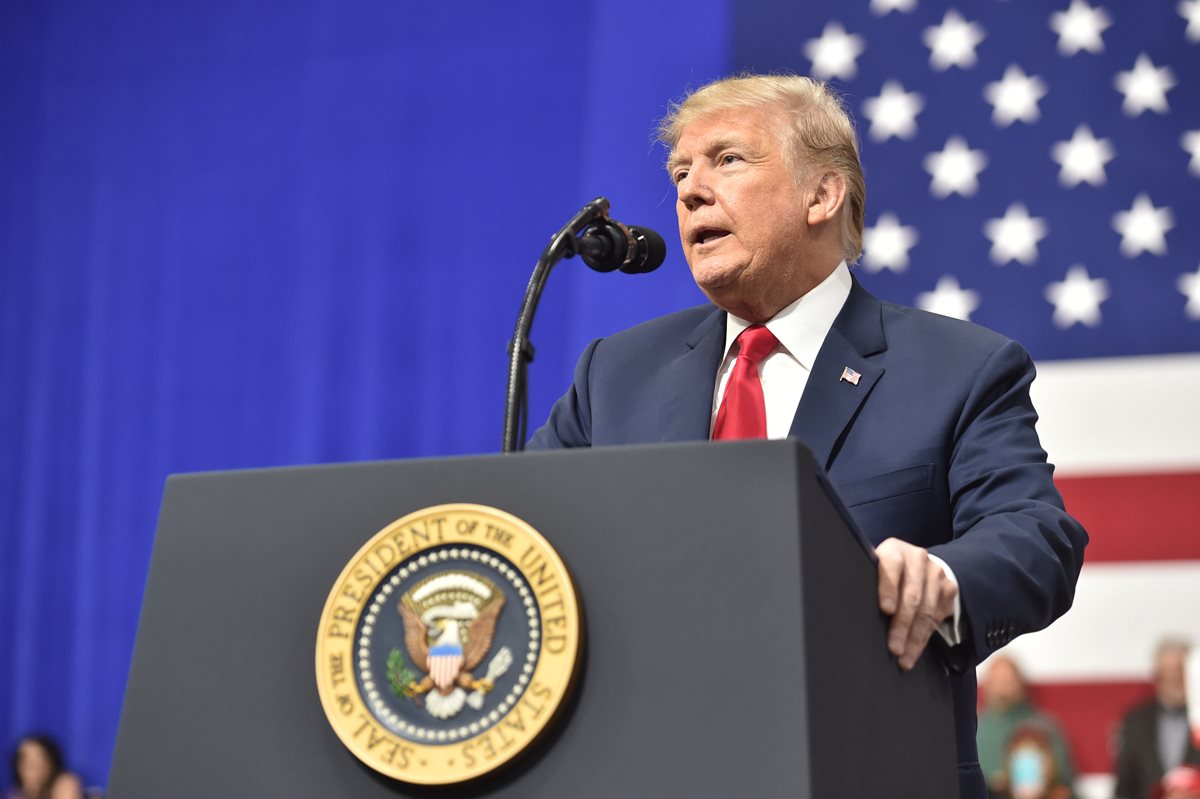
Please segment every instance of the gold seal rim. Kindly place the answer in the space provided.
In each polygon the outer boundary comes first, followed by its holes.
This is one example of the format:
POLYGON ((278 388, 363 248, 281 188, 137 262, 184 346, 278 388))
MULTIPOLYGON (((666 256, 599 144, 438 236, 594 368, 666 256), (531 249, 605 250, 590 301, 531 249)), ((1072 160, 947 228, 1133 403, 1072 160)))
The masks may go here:
POLYGON ((317 690, 326 719, 342 743, 365 765, 384 775, 411 785, 440 785, 464 783, 493 773, 532 747, 552 725, 573 694, 583 649, 583 624, 582 611, 573 578, 561 556, 541 533, 526 521, 503 509, 475 503, 446 503, 415 510, 390 523, 369 538, 341 570, 328 595, 318 625, 315 658, 317 690), (529 587, 539 612, 538 660, 525 690, 509 710, 478 733, 453 743, 419 743, 397 734, 380 724, 358 687, 355 651, 358 647, 357 632, 367 607, 390 574, 426 551, 457 544, 489 551, 511 563, 529 587), (544 559, 561 603, 562 632, 554 639, 563 641, 562 650, 547 657, 547 609, 559 603, 545 603, 519 556, 484 538, 444 537, 406 551, 362 589, 362 598, 354 601, 352 616, 335 614, 344 604, 348 582, 378 548, 415 523, 440 517, 450 520, 475 517, 476 523, 487 520, 507 526, 506 532, 517 531, 517 543, 528 543, 536 555, 544 559), (516 740, 507 740, 498 751, 490 738, 516 715, 516 740), (347 687, 339 690, 330 673, 331 655, 343 655, 347 687), (332 645, 327 631, 339 620, 349 628, 349 637, 332 645), (550 694, 541 705, 534 701, 535 688, 550 694), (536 708, 532 719, 524 719, 524 708, 536 708), (449 753, 464 753, 462 765, 449 753), (401 765, 395 763, 397 752, 404 754, 401 765), (476 754, 471 751, 476 744, 482 748, 476 754), (391 752, 390 760, 381 755, 391 752))

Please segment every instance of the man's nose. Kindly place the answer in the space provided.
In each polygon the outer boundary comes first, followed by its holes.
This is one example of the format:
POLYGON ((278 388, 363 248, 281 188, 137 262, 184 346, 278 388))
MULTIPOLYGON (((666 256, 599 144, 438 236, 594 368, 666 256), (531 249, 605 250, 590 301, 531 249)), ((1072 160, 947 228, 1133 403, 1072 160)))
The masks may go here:
POLYGON ((679 200, 690 212, 701 206, 711 204, 714 200, 712 189, 706 173, 702 170, 691 170, 677 186, 679 200))

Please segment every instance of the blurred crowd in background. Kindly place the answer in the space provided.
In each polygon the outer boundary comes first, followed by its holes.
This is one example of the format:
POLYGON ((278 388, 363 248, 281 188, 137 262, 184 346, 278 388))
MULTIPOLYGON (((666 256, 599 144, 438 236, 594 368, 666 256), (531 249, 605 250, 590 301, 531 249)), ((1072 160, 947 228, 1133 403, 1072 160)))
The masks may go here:
MULTIPOLYGON (((1070 741, 1054 718, 1034 705, 1019 666, 1013 658, 999 652, 988 661, 981 674, 978 734, 979 757, 993 799, 1077 799, 1070 741)), ((1156 649, 1152 667, 1153 695, 1130 709, 1121 720, 1114 720, 1111 749, 1115 784, 1112 795, 1116 799, 1200 799, 1200 730, 1189 723, 1187 697, 1189 642, 1174 638, 1163 640, 1156 649)))

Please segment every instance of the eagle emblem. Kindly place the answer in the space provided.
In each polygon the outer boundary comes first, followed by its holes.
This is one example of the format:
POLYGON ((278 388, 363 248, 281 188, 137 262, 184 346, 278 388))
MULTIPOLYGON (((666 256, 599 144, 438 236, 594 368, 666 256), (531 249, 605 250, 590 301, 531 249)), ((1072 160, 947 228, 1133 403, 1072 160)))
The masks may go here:
POLYGON ((317 631, 316 677, 321 706, 334 732, 352 755, 373 771, 409 785, 446 785, 462 783, 492 772, 544 737, 574 689, 583 647, 582 613, 570 573, 549 542, 527 522, 498 508, 458 502, 419 509, 389 524, 367 541, 342 571, 328 597, 317 631))
POLYGON ((394 692, 424 703, 426 709, 434 718, 447 719, 458 714, 466 704, 477 710, 482 708, 485 696, 493 689, 496 680, 507 671, 513 661, 509 647, 502 647, 491 660, 483 677, 477 679, 473 673, 484 661, 492 647, 497 622, 505 602, 504 594, 495 584, 480 574, 462 571, 445 571, 426 578, 401 597, 396 606, 403 621, 405 646, 415 668, 425 676, 419 678, 408 668, 388 669, 394 692))

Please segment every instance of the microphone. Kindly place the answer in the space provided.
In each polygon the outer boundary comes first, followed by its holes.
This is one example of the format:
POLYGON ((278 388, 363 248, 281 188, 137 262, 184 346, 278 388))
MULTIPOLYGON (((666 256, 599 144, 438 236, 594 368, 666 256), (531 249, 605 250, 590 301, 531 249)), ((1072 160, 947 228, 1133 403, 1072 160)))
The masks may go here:
POLYGON ((648 228, 628 227, 608 218, 610 203, 606 197, 597 197, 582 208, 554 235, 538 260, 528 283, 509 349, 509 366, 506 390, 503 449, 506 453, 522 450, 527 409, 527 365, 534 357, 529 338, 533 317, 550 271, 559 260, 579 254, 591 268, 606 272, 618 269, 627 273, 645 273, 657 268, 665 261, 666 243, 659 234, 648 228))
POLYGON ((663 238, 653 230, 645 227, 627 226, 610 219, 599 219, 588 226, 575 242, 576 250, 592 269, 602 272, 610 272, 618 269, 627 274, 649 273, 662 265, 666 256, 666 244, 663 238))

